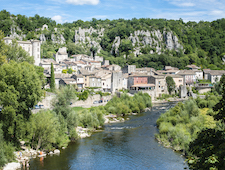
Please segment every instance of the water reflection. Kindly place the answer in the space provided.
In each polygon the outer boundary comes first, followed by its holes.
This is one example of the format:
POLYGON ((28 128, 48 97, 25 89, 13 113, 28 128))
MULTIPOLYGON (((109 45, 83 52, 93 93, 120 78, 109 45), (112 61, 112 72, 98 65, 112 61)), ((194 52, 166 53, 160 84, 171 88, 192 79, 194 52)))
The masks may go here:
POLYGON ((178 170, 183 169, 188 166, 184 164, 184 159, 179 154, 175 153, 170 149, 167 149, 158 144, 153 135, 157 132, 157 130, 155 122, 161 113, 173 106, 173 104, 165 104, 162 109, 161 105, 154 107, 153 111, 136 116, 131 116, 129 121, 116 124, 109 124, 105 126, 105 130, 102 132, 95 133, 89 138, 79 140, 75 143, 71 143, 67 149, 61 151, 60 156, 48 156, 43 160, 44 164, 42 165, 39 159, 34 159, 30 162, 31 164, 30 169, 34 170, 38 169, 51 170, 61 169, 59 170, 88 169, 146 169, 169 170, 178 170))

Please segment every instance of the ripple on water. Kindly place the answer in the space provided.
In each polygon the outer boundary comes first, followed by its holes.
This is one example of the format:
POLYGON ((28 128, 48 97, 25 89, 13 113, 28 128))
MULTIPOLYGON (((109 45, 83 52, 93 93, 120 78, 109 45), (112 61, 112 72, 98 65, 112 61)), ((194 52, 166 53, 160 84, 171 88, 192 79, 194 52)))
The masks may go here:
MULTIPOLYGON (((157 119, 164 110, 160 109, 161 105, 156 108, 153 107, 153 111, 136 116, 130 116, 130 120, 125 122, 114 124, 107 124, 102 132, 94 133, 91 137, 79 140, 77 143, 71 143, 68 148, 67 148, 61 152, 60 156, 47 157, 44 161, 43 167, 38 159, 31 161, 30 170, 39 170, 43 169, 50 170, 56 169, 65 170, 83 169, 98 170, 105 169, 109 170, 126 169, 138 169, 143 170, 147 169, 166 170, 180 170, 187 166, 183 163, 184 159, 170 149, 165 148, 158 144, 153 135, 158 131, 155 125, 157 119)), ((168 104, 163 106, 167 109, 171 106, 168 104)))

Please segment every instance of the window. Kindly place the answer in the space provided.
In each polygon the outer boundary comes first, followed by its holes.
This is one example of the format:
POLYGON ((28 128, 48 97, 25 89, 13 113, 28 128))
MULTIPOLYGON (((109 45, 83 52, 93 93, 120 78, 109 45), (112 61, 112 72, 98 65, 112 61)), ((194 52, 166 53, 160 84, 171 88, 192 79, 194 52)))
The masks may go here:
POLYGON ((92 78, 92 81, 94 81, 94 78, 92 78))
POLYGON ((79 79, 78 80, 79 82, 79 79))
POLYGON ((103 85, 104 87, 104 82, 103 85))
POLYGON ((182 80, 179 80, 179 82, 182 82, 182 80))
POLYGON ((160 81, 158 83, 160 86, 160 81))
POLYGON ((39 48, 37 48, 38 53, 39 52, 39 48))

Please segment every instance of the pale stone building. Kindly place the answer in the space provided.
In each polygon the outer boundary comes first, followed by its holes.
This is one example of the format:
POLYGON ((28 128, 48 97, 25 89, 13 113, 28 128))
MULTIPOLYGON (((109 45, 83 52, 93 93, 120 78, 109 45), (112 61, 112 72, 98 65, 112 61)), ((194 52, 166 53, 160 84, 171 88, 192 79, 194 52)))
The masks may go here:
MULTIPOLYGON (((18 45, 22 47, 26 52, 28 52, 29 55, 34 57, 34 62, 35 60, 34 65, 40 66, 38 65, 40 65, 41 57, 40 52, 41 46, 41 42, 38 40, 29 40, 27 41, 17 41, 18 45)), ((9 45, 10 44, 12 43, 13 38, 9 37, 5 37, 4 39, 5 43, 9 45)))
POLYGON ((56 62, 59 62, 57 63, 64 61, 62 60, 68 59, 68 57, 67 48, 65 47, 61 47, 63 48, 59 48, 58 52, 56 53, 55 58, 56 62))

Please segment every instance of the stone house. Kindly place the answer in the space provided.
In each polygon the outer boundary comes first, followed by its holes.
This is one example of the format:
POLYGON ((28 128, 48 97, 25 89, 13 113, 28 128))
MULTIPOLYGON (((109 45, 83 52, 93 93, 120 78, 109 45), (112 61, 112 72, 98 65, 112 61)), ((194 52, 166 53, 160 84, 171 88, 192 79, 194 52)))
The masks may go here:
MULTIPOLYGON (((41 61, 41 56, 40 52, 41 48, 41 42, 38 40, 30 40, 26 41, 17 41, 18 45, 22 47, 22 49, 23 49, 27 52, 28 52, 29 55, 34 57, 34 65, 39 66, 41 61)), ((13 38, 9 37, 5 37, 4 40, 7 45, 12 44, 12 42, 13 38)))
POLYGON ((133 73, 136 72, 136 65, 126 65, 126 66, 122 68, 122 72, 124 73, 128 73, 129 74, 133 72, 133 73))
POLYGON ((225 70, 211 70, 209 73, 209 79, 211 82, 213 84, 220 81, 221 78, 224 73, 225 75, 225 70))
POLYGON ((155 97, 159 97, 163 94, 167 94, 168 93, 166 81, 166 76, 164 75, 153 75, 149 76, 149 84, 154 84, 155 86, 155 90, 154 88, 155 93, 155 97))
POLYGON ((98 87, 102 88, 102 86, 101 77, 93 76, 89 76, 89 87, 98 87))
POLYGON ((123 89, 123 76, 122 71, 114 71, 112 72, 111 81, 111 92, 113 92, 113 93, 122 89, 123 89))
MULTIPOLYGON (((67 78, 67 79, 71 78, 72 75, 70 74, 65 74, 59 73, 61 74, 55 74, 55 87, 58 89, 60 85, 60 80, 63 79, 67 78)), ((63 84, 62 80, 61 83, 63 84)))
POLYGON ((205 80, 209 80, 210 75, 209 74, 211 70, 212 69, 203 69, 203 76, 205 80))
POLYGON ((176 74, 181 76, 185 79, 184 80, 185 85, 193 85, 195 81, 196 82, 197 81, 196 74, 196 72, 192 70, 181 70, 176 74))
POLYGON ((166 76, 171 76, 173 79, 175 83, 175 88, 178 89, 179 89, 179 87, 184 85, 184 80, 183 76, 179 75, 170 74, 172 75, 168 75, 166 76))
POLYGON ((59 48, 58 52, 56 53, 55 58, 56 62, 60 63, 61 62, 66 59, 68 59, 68 57, 67 48, 65 47, 61 47, 63 48, 59 48))
POLYGON ((73 78, 63 78, 59 80, 59 86, 72 85, 76 85, 76 80, 73 78))
POLYGON ((53 63, 53 67, 55 68, 59 65, 55 60, 51 59, 42 59, 40 62, 40 66, 44 68, 45 69, 49 69, 50 71, 51 67, 51 63, 53 63))
POLYGON ((102 88, 104 92, 110 92, 111 90, 111 73, 109 74, 105 74, 101 76, 102 84, 102 88))
POLYGON ((113 71, 121 71, 121 67, 118 65, 112 64, 114 65, 107 65, 102 67, 103 69, 113 71))
POLYGON ((179 69, 174 67, 169 66, 165 66, 164 70, 158 70, 157 72, 161 73, 162 74, 177 74, 179 71, 179 69))
POLYGON ((84 86, 84 80, 83 75, 79 75, 75 74, 70 78, 74 78, 76 80, 76 84, 78 89, 82 89, 84 86))
POLYGON ((190 70, 196 71, 200 69, 201 69, 201 68, 197 66, 192 64, 193 65, 187 65, 186 68, 188 68, 190 70))

